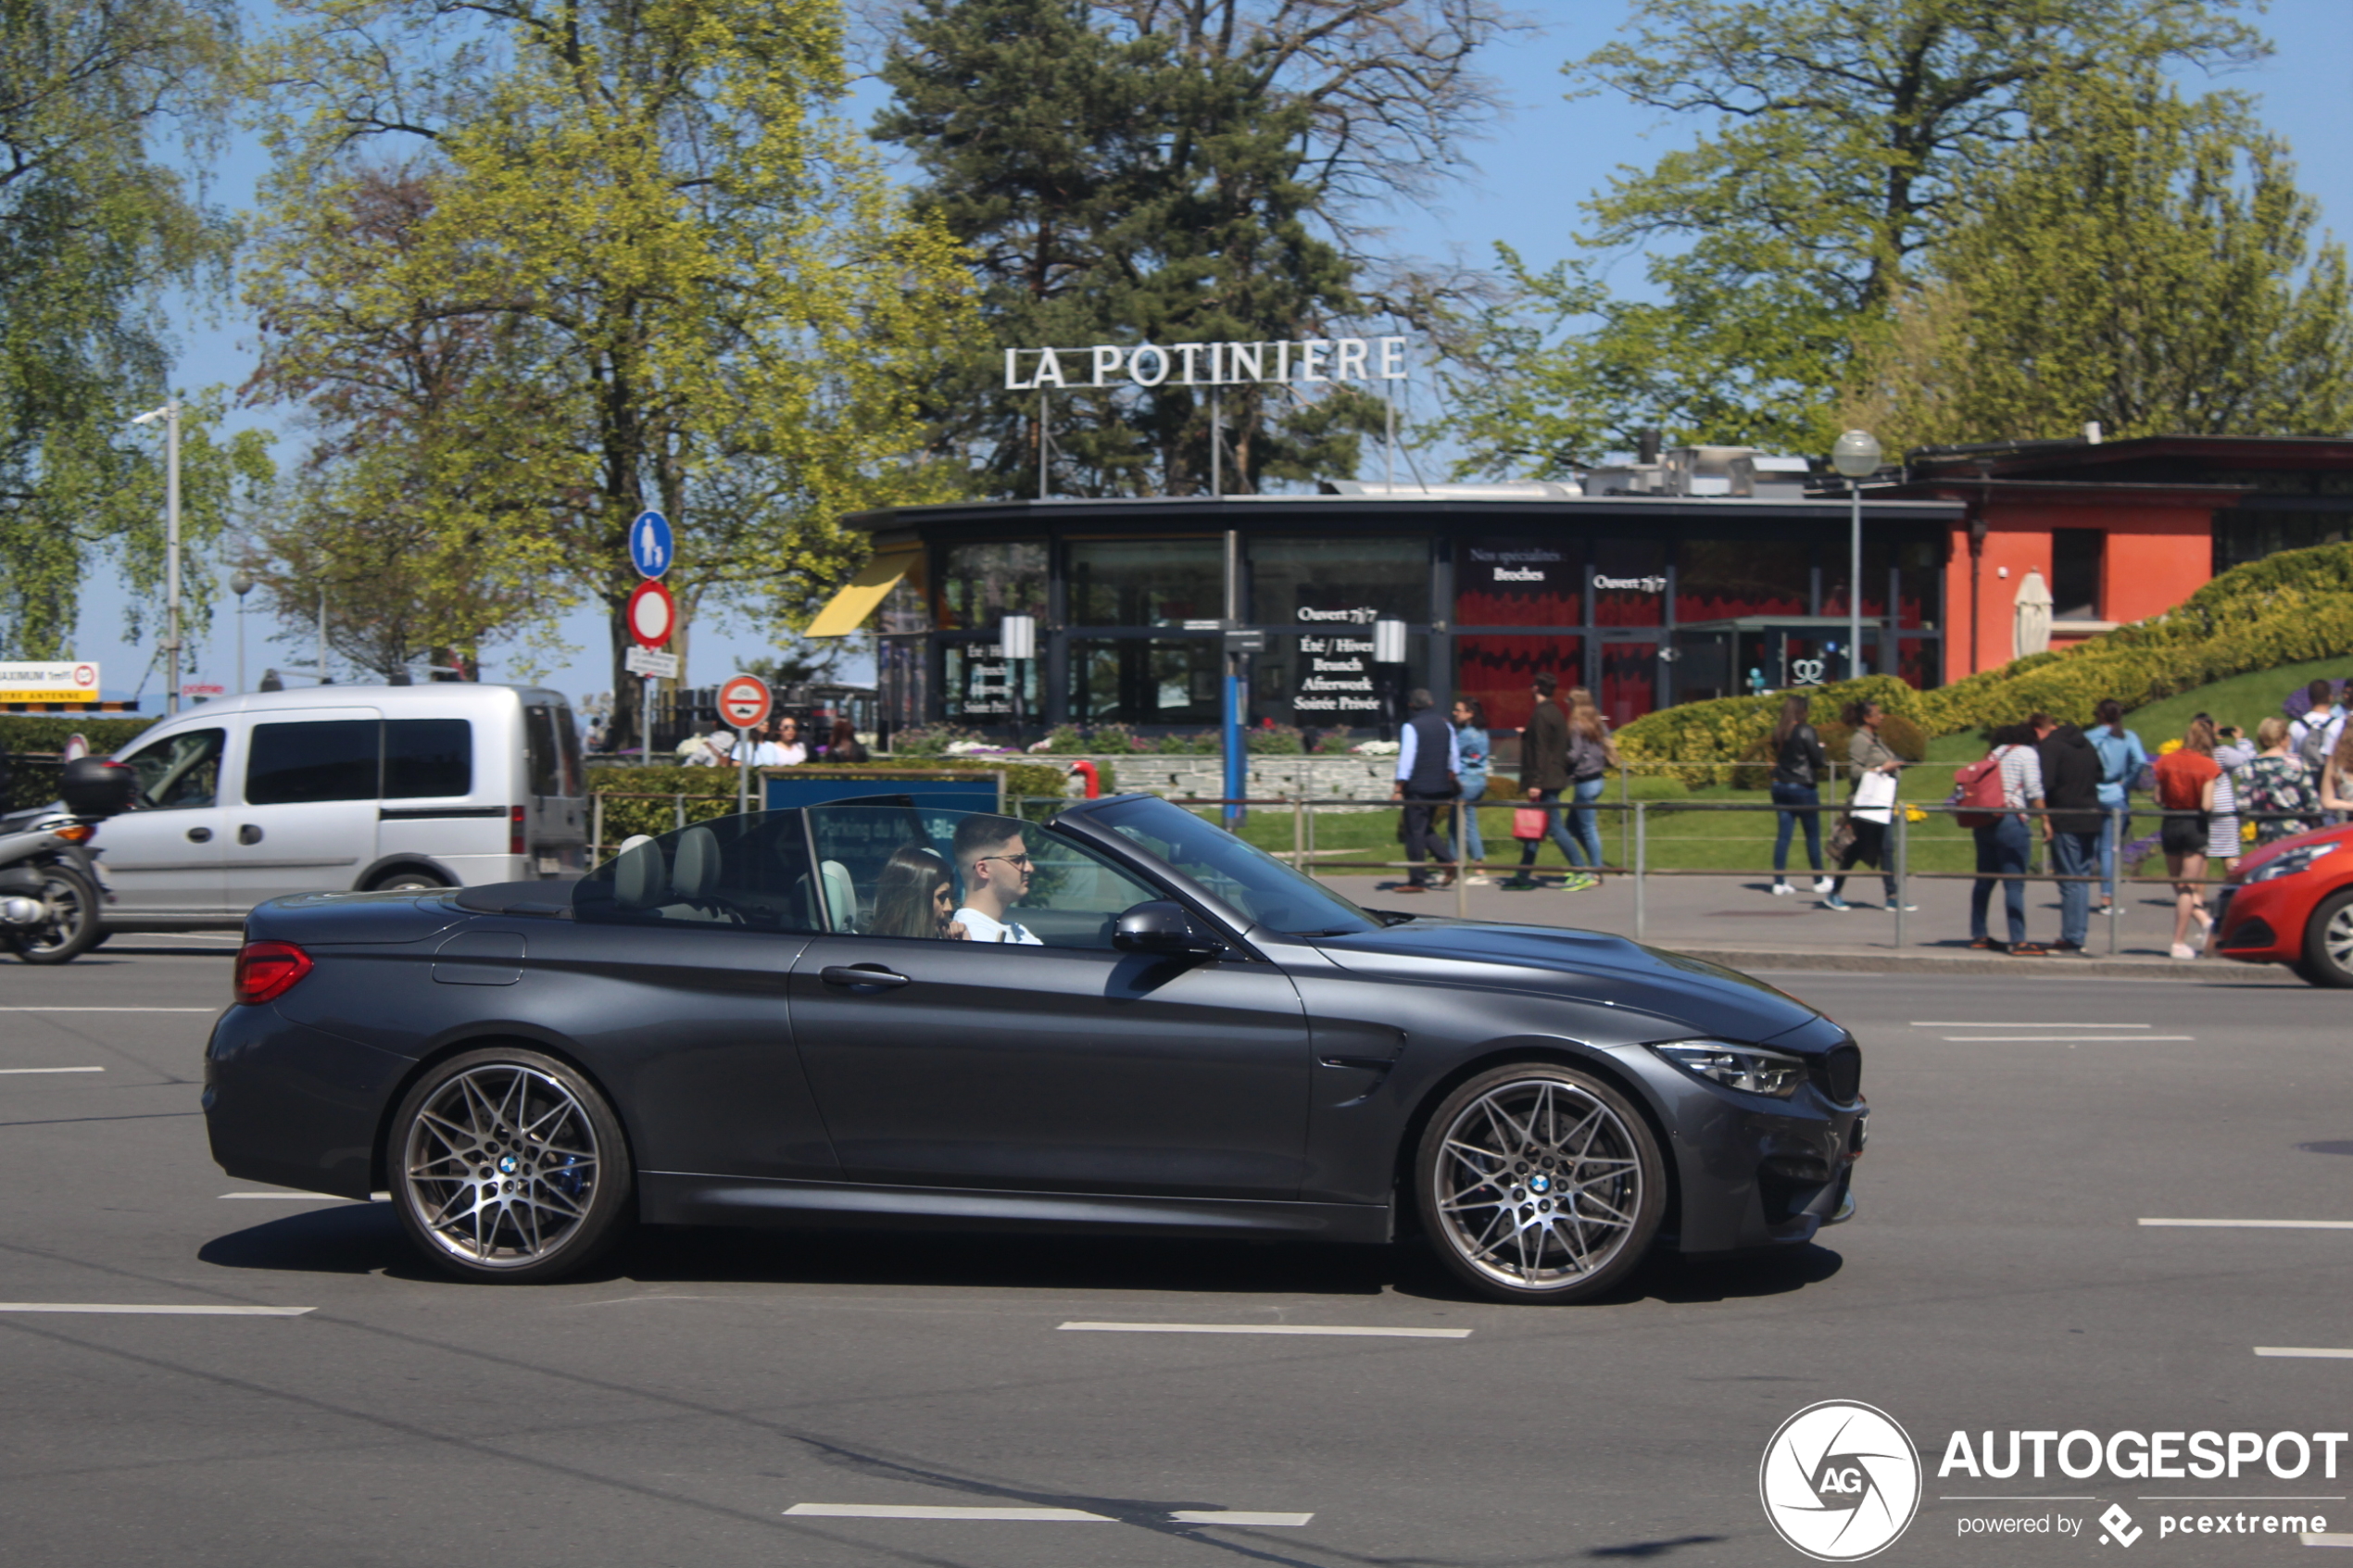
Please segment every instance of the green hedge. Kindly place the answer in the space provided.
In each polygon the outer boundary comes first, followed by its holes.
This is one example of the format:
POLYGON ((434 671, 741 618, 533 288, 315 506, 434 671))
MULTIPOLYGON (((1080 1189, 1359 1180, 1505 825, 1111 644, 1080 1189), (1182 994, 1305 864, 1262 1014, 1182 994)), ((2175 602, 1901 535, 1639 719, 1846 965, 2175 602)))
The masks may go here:
MULTIPOLYGON (((733 768, 656 766, 592 766, 588 771, 589 788, 596 792, 610 792, 605 805, 604 835, 607 851, 631 834, 661 834, 676 827, 677 796, 684 795, 688 823, 734 814, 737 798, 738 775, 733 768), (644 799, 610 797, 640 795, 656 797, 644 799)), ((940 771, 988 772, 1003 770, 1007 797, 1062 796, 1067 770, 1051 763, 1006 760, 927 758, 897 765, 940 771)), ((796 771, 818 776, 856 771, 812 763, 796 771)), ((892 793, 892 780, 875 780, 876 794, 892 793)), ((886 768, 895 765, 884 760, 873 766, 886 768)), ((1105 794, 1111 791, 1110 780, 1104 780, 1105 794)))
MULTIPOLYGON (((2232 676, 2353 654, 2353 543, 2284 552, 2232 570, 2212 580, 2171 611, 2061 650, 2033 655, 1930 692, 1919 692, 1893 677, 1878 676, 1816 689, 1814 721, 1825 733, 1846 699, 1866 693, 1930 738, 2020 721, 2039 709, 2066 721, 2088 725, 2100 700, 2115 698, 2127 709, 2232 676)), ((1693 785, 1749 782, 1771 728, 1781 698, 1777 694, 1680 705, 1636 720, 1617 734, 1621 749, 1630 758, 1669 761, 1656 770, 1693 785)))
POLYGON ((160 720, 160 716, 112 718, 14 714, 0 714, 0 747, 12 754, 57 754, 70 735, 79 733, 86 738, 94 754, 106 755, 119 749, 160 720))

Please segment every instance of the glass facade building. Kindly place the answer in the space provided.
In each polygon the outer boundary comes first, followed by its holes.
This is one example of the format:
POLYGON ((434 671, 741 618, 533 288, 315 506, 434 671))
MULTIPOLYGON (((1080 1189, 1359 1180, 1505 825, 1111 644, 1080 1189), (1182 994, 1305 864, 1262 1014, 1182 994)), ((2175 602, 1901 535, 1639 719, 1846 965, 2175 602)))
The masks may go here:
MULTIPOLYGON (((885 718, 895 727, 946 721, 990 732, 1066 723, 1195 732, 1216 724, 1228 626, 1260 633, 1264 646, 1244 656, 1249 721, 1372 734, 1394 720, 1402 693, 1416 686, 1480 697, 1497 729, 1524 723, 1535 673, 1591 687, 1614 723, 1681 701, 1843 678, 1850 584, 1848 512, 1844 500, 1630 496, 1533 500, 1473 499, 1431 497, 1300 496, 998 503, 906 508, 848 519, 916 563, 881 605, 879 677, 885 718), (998 625, 1008 613, 1038 618, 1037 658, 1010 662, 998 655, 998 625), (1374 622, 1405 623, 1405 663, 1375 662, 1374 622)), ((1940 500, 1866 501, 1861 599, 1864 667, 1931 685, 1943 669, 1944 583, 1959 504, 1940 500)))

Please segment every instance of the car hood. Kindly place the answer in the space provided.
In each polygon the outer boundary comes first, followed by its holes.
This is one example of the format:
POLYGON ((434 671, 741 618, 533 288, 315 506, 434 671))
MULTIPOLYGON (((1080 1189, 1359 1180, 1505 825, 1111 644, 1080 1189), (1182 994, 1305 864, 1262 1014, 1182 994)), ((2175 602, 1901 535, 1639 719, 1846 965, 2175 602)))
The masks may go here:
POLYGON ((1378 932, 1317 940, 1316 946, 1331 961, 1353 972, 1549 994, 1652 1014, 1667 1026, 1655 1036, 1705 1035, 1759 1044, 1795 1034, 1790 1045, 1817 1049, 1845 1035, 1833 1024, 1826 1032, 1819 1011, 1766 984, 1718 964, 1643 946, 1613 935, 1591 931, 1419 917, 1378 932))
POLYGON ((2323 828, 2280 839, 2249 851, 2238 863, 2229 879, 2232 883, 2243 883, 2254 870, 2284 854, 2323 844, 2353 839, 2353 823, 2323 828))

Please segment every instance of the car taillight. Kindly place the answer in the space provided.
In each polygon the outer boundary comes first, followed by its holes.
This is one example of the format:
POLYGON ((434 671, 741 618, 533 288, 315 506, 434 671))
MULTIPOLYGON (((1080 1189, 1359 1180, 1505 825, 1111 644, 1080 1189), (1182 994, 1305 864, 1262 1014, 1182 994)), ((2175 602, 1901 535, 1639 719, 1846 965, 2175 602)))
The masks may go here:
POLYGON ((235 957, 233 984, 237 1002, 255 1006, 275 1000, 306 976, 315 966, 306 951, 293 944, 274 940, 245 943, 235 957))
POLYGON ((510 809, 510 827, 509 855, 521 856, 525 853, 525 822, 526 808, 522 805, 515 805, 510 809))

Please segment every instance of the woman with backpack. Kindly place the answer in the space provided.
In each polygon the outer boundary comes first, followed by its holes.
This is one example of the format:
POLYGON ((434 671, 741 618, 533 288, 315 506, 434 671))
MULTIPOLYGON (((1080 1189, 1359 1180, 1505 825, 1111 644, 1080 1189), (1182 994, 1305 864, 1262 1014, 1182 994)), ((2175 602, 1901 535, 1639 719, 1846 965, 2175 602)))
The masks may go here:
POLYGON ((2015 724, 1994 729, 1986 757, 1958 772, 1952 803, 1967 808, 1956 814, 1957 822, 1973 830, 1978 877, 1972 885, 1970 915, 1971 948, 1999 950, 2020 957, 2047 957, 2047 949, 2026 940, 2024 874, 2027 870, 2032 836, 2024 811, 2044 807, 2044 787, 2034 732, 2030 725, 2015 724), (1996 885, 2003 890, 2008 943, 1995 942, 1988 932, 1989 905, 1996 885))
POLYGON ((2114 813, 2128 807, 2132 790, 2148 786, 2139 781, 2150 759, 2138 734, 2124 728, 2122 705, 2111 697, 2096 705, 2095 728, 2086 734, 2099 756, 2102 770, 2096 800, 2107 818, 2103 825, 2099 857, 2101 885, 2099 910, 2104 914, 2111 909, 2115 894, 2116 862, 2120 844, 2130 841, 2130 817, 2118 818, 2114 813))
POLYGON ((1773 863, 1775 879, 1769 891, 1775 896, 1791 896, 1794 891, 1784 872, 1793 832, 1802 822, 1809 862, 1814 872, 1814 892, 1828 895, 1831 884, 1823 872, 1818 783, 1827 771, 1827 759, 1818 734, 1809 723, 1810 703, 1805 696, 1794 692, 1786 696, 1772 736, 1774 765, 1769 783, 1770 798, 1778 809, 1773 863))
POLYGON ((2176 914, 2171 954, 2175 960, 2197 958, 2212 922, 2205 907, 2204 887, 2216 794, 2223 771, 2213 758, 2218 737, 2210 719, 2193 719, 2179 748, 2158 758, 2154 766, 2157 801, 2165 813, 2160 842, 2176 895, 2176 914), (2201 939, 2196 947, 2187 941, 2195 920, 2201 939))
POLYGON ((1587 850, 1591 866, 1597 871, 1604 866, 1596 813, 1591 803, 1605 791, 1608 770, 1618 765, 1619 757, 1590 689, 1579 686, 1571 688, 1567 701, 1573 803, 1567 812, 1569 832, 1587 850))

